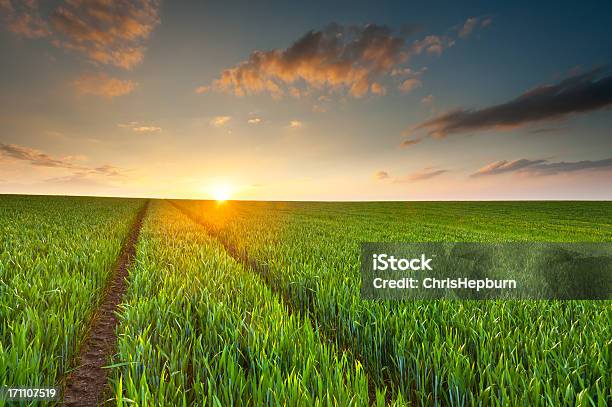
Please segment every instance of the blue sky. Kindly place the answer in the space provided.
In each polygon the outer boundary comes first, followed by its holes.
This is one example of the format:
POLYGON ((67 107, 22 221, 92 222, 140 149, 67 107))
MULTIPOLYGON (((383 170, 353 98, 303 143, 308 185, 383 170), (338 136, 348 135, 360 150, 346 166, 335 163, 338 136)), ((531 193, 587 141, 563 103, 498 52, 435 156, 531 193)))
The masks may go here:
POLYGON ((0 41, 5 57, 0 60, 0 103, 0 192, 145 196, 210 197, 220 188, 240 199, 390 200, 417 199, 611 199, 612 157, 609 68, 612 51, 612 3, 542 2, 474 2, 470 3, 348 2, 159 2, 152 0, 97 2, 22 2, 1 0, 0 9, 4 23, 0 41), (297 40, 312 45, 321 37, 316 59, 293 47, 297 40), (351 41, 371 38, 381 41, 363 47, 361 55, 350 48, 351 41), (551 94, 522 100, 519 96, 534 89, 551 94), (236 82, 242 75, 254 75, 265 82, 236 82), (257 50, 264 52, 262 65, 249 58, 257 50), (334 70, 336 62, 348 70, 334 70), (333 43, 331 51, 322 44, 333 43), (397 49, 387 44, 402 43, 397 49))

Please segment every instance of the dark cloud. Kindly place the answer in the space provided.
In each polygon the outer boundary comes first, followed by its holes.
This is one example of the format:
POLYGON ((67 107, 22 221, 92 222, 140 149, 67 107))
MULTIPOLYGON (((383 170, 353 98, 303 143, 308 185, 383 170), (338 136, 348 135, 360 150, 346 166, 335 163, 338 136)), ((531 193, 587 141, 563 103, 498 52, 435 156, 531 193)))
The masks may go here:
POLYGON ((73 169, 80 168, 70 161, 62 159, 54 158, 47 154, 37 150, 13 144, 4 144, 0 143, 0 155, 22 161, 26 161, 35 166, 52 167, 73 169))
POLYGON ((93 175, 115 177, 123 176, 125 172, 121 169, 111 165, 104 165, 96 167, 89 167, 77 164, 71 157, 63 158, 54 157, 41 151, 27 147, 13 144, 6 144, 0 143, 0 157, 2 157, 27 162, 35 166, 67 169, 73 172, 72 177, 85 177, 89 175, 93 175))
POLYGON ((18 35, 30 38, 49 37, 54 46, 84 55, 90 61, 126 69, 130 69, 139 64, 144 56, 144 43, 160 21, 159 16, 160 0, 64 0, 45 17, 41 16, 40 9, 37 0, 31 0, 22 2, 11 0, 0 0, 0 9, 9 30, 18 35))
POLYGON ((411 131, 424 131, 432 137, 442 138, 451 134, 496 129, 512 129, 534 122, 557 119, 563 119, 572 114, 582 113, 603 108, 612 104, 612 74, 602 75, 602 70, 598 69, 587 73, 570 77, 557 84, 539 86, 506 103, 485 108, 472 110, 460 108, 435 117, 414 127, 411 131))
POLYGON ((514 172, 533 175, 552 175, 556 174, 589 170, 612 170, 612 158, 595 161, 588 160, 573 162, 550 162, 547 160, 534 160, 522 159, 510 161, 503 160, 492 163, 480 169, 475 173, 470 176, 476 177, 500 174, 514 172))
POLYGON ((406 147, 420 143, 423 140, 420 138, 416 138, 414 139, 410 139, 404 140, 401 144, 402 147, 406 147))
POLYGON ((519 159, 510 161, 506 160, 502 160, 491 163, 480 169, 475 173, 471 177, 477 177, 479 176, 501 174, 504 173, 517 171, 533 165, 541 164, 546 162, 546 160, 535 160, 519 159))
POLYGON ((542 128, 534 129, 529 130, 529 133, 537 134, 550 133, 555 133, 563 131, 568 129, 568 127, 546 127, 542 128))

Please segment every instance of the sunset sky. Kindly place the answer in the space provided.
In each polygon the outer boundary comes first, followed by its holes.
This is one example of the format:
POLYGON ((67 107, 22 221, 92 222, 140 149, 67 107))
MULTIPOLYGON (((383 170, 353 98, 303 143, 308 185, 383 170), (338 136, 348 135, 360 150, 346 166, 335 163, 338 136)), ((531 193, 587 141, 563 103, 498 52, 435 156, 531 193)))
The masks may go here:
POLYGON ((473 2, 468 6, 455 2, 282 2, 136 1, 114 0, 17 1, 0 0, 2 58, 0 64, 0 193, 11 193, 209 198, 221 188, 236 199, 307 200, 612 199, 612 13, 612 2, 473 2))

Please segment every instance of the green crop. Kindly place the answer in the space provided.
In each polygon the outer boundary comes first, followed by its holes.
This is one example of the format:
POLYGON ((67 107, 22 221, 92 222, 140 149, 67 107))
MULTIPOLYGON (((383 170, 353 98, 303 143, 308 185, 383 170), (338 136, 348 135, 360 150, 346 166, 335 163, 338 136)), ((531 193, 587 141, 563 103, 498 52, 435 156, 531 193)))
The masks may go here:
MULTIPOLYGON (((611 301, 368 301, 360 299, 360 242, 489 241, 612 241, 612 202, 437 202, 348 203, 152 201, 137 244, 136 259, 130 269, 126 296, 118 311, 117 350, 108 363, 113 401, 119 405, 293 405, 474 405, 563 405, 612 406, 611 301)), ((30 386, 59 385, 73 364, 118 253, 143 201, 103 198, 2 196, 0 204, 0 385, 30 386)))
POLYGON ((101 293, 127 233, 143 201, 102 198, 3 196, 0 200, 0 386, 56 386, 73 365, 80 343, 84 337, 91 317, 101 297, 101 293))
POLYGON ((509 301, 471 302, 434 301, 430 302, 402 302, 364 301, 359 298, 359 243, 366 241, 612 241, 612 203, 262 203, 232 202, 220 205, 213 202, 175 201, 176 205, 202 224, 239 258, 259 269, 272 289, 289 300, 294 308, 311 318, 338 347, 347 349, 362 363, 370 379, 379 387, 388 386, 391 399, 406 400, 420 404, 474 405, 575 405, 608 405, 611 401, 610 322, 612 318, 610 302, 509 301))
POLYGON ((137 264, 131 272, 128 295, 121 311, 118 352, 114 366, 114 388, 118 406, 134 402, 140 405, 297 405, 363 405, 368 403, 368 385, 361 365, 352 362, 332 344, 322 342, 318 332, 308 319, 287 309, 279 297, 268 289, 256 273, 244 268, 228 255, 220 244, 206 234, 204 229, 167 203, 156 202, 152 205, 143 228, 137 251, 137 264))

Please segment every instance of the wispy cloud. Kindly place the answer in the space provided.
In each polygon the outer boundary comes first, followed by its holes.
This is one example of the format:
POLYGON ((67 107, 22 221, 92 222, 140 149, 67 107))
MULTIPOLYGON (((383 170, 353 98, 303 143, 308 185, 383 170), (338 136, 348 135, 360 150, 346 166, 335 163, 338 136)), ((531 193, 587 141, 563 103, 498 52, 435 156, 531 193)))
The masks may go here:
POLYGON ((302 122, 298 120, 291 120, 289 123, 289 127, 293 129, 297 129, 303 127, 303 122, 302 122))
POLYGON ((419 143, 423 140, 420 138, 413 138, 415 139, 410 139, 404 140, 401 144, 402 147, 408 147, 419 143))
POLYGON ((374 178, 378 180, 382 180, 389 179, 390 177, 389 173, 386 171, 378 171, 374 174, 374 178))
POLYGON ((516 128, 534 122, 565 119, 568 115, 583 113, 603 108, 612 104, 612 75, 603 76, 601 70, 597 69, 584 74, 573 76, 553 85, 541 85, 506 103, 485 108, 472 110, 460 108, 440 115, 415 126, 410 131, 425 131, 428 135, 438 138, 442 138, 452 134, 495 129, 499 130, 516 128))
POLYGON ((254 124, 252 125, 260 124, 262 121, 262 119, 258 117, 252 117, 254 118, 249 118, 247 121, 248 124, 254 124))
POLYGON ((422 98, 421 101, 422 104, 429 104, 433 103, 434 99, 434 96, 430 94, 422 98))
POLYGON ((231 116, 216 116, 210 120, 210 124, 211 126, 220 128, 228 124, 231 119, 231 116))
POLYGON ((42 37, 49 37, 54 46, 83 55, 90 61, 125 69, 131 69, 143 60, 146 41, 155 27, 159 24, 160 0, 66 0, 59 3, 46 17, 42 17, 37 0, 20 2, 9 0, 1 0, 0 7, 6 19, 8 29, 15 34, 31 38, 42 37))
POLYGON ((135 121, 123 124, 118 124, 118 127, 131 130, 136 133, 157 133, 162 132, 162 128, 157 126, 149 125, 144 124, 140 122, 135 121))
POLYGON ((0 155, 4 156, 4 157, 27 162, 36 166, 75 169, 82 168, 70 160, 53 157, 48 154, 38 150, 14 144, 0 144, 0 155))
POLYGON ((507 160, 502 160, 491 163, 481 168, 476 172, 471 175, 471 177, 478 177, 496 175, 507 173, 517 173, 533 175, 551 175, 563 173, 593 170, 612 170, 612 158, 594 161, 588 160, 573 162, 550 162, 544 159, 532 160, 527 159, 507 160))
POLYGON ((453 39, 446 36, 430 35, 421 40, 414 41, 411 48, 411 51, 416 54, 426 53, 430 54, 441 55, 444 50, 453 46, 455 43, 453 39))
POLYGON ((492 17, 469 17, 464 23, 464 24, 457 28, 459 37, 463 39, 467 39, 477 28, 483 28, 491 25, 492 21, 492 17))
POLYGON ((125 172, 121 169, 111 165, 105 165, 94 167, 90 167, 77 163, 85 158, 80 156, 60 157, 54 157, 49 154, 39 150, 24 146, 13 144, 6 144, 0 143, 0 156, 12 160, 26 162, 34 166, 71 170, 73 176, 77 175, 81 177, 89 175, 94 175, 116 177, 123 176, 125 172))
POLYGON ((393 177, 386 171, 379 171, 374 174, 374 178, 381 181, 391 179, 393 183, 408 183, 421 181, 431 179, 437 177, 450 171, 446 169, 437 169, 433 167, 428 167, 423 169, 404 176, 397 177, 393 177))
POLYGON ((427 168, 399 178, 395 179, 394 182, 399 183, 404 183, 415 182, 419 181, 426 180, 437 177, 450 171, 446 169, 435 169, 427 168))
POLYGON ((130 80, 124 80, 108 76, 107 74, 100 73, 96 74, 87 74, 83 75, 73 82, 73 85, 79 94, 88 94, 103 97, 109 99, 131 93, 136 88, 137 84, 130 80))

